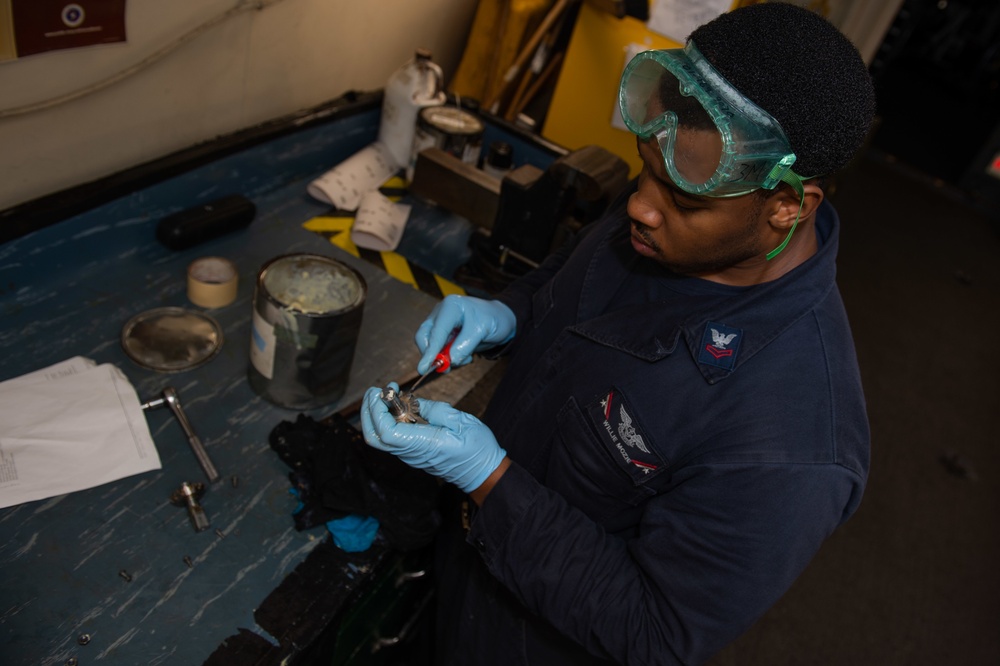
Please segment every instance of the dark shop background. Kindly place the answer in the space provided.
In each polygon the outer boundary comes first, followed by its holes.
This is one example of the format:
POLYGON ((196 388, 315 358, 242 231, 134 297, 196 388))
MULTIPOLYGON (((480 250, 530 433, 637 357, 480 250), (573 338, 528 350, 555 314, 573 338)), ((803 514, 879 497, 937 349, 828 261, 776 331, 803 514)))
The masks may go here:
POLYGON ((855 335, 872 430, 872 461, 869 485, 860 511, 826 545, 793 589, 748 633, 714 660, 715 666, 750 664, 983 665, 1000 663, 1000 357, 995 335, 1000 323, 1000 4, 971 1, 908 0, 902 7, 871 67, 878 93, 879 123, 866 153, 838 180, 832 198, 844 222, 837 276, 855 335))

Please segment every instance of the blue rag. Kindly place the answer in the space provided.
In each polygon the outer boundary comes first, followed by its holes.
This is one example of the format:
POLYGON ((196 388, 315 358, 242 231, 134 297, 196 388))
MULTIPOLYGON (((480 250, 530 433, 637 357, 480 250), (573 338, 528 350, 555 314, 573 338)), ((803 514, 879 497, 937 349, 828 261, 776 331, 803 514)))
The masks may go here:
POLYGON ((346 552, 361 552, 367 550, 371 545, 379 529, 379 521, 372 517, 368 517, 352 514, 340 518, 329 521, 325 524, 333 537, 335 544, 346 552))

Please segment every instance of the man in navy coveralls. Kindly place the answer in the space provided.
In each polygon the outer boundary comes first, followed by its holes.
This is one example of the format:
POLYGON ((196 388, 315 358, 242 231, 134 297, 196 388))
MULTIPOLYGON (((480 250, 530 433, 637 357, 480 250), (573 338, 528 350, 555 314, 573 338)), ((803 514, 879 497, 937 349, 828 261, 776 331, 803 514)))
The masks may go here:
POLYGON ((361 416, 367 442, 449 482, 473 506, 466 529, 448 519, 438 548, 438 658, 442 664, 695 664, 704 662, 745 630, 787 590, 828 536, 858 508, 868 474, 869 430, 851 333, 834 278, 840 220, 824 194, 830 175, 845 166, 862 143, 874 114, 874 96, 866 67, 852 44, 821 17, 792 5, 771 2, 734 10, 693 31, 684 49, 644 52, 630 62, 621 79, 620 106, 644 165, 637 180, 605 216, 493 300, 451 296, 440 303, 416 333, 424 373, 455 328, 452 364, 467 363, 474 353, 510 354, 508 367, 482 422, 441 402, 419 401, 426 424, 396 423, 373 387, 366 395, 361 416))

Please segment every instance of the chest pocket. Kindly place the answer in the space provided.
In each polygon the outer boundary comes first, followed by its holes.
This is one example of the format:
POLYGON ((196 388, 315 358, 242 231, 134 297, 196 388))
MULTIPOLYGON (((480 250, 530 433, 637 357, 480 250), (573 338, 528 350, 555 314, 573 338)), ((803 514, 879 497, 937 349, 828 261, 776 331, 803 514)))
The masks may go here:
POLYGON ((622 395, 613 389, 608 394, 583 407, 572 396, 558 413, 556 443, 550 460, 546 483, 593 519, 614 530, 626 527, 644 501, 656 495, 668 484, 670 475, 667 463, 658 453, 622 395))

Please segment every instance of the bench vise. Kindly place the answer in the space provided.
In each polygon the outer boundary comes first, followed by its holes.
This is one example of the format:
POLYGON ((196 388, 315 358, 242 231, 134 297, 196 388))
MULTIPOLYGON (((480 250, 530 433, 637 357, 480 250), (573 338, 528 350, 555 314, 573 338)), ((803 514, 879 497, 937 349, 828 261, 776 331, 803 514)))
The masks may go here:
POLYGON ((628 181, 629 167, 624 160, 598 146, 586 146, 558 158, 544 171, 532 165, 520 166, 498 179, 438 148, 428 148, 418 154, 410 192, 469 220, 476 229, 469 243, 473 258, 462 270, 462 279, 492 292, 498 291, 511 281, 536 266, 550 253, 583 226, 596 219, 625 187, 628 181))

